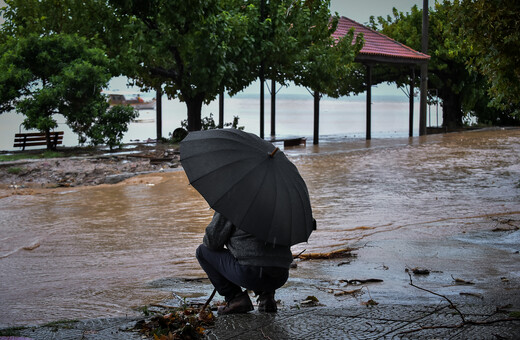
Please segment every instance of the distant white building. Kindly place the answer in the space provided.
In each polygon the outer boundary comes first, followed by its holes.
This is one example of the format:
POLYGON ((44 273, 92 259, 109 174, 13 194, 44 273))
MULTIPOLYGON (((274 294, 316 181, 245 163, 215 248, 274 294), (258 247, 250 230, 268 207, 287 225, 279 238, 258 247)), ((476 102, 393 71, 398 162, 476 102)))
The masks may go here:
MULTIPOLYGON (((4 7, 5 5, 6 7, 6 4, 4 0, 0 0, 0 8, 4 7)), ((3 16, 0 15, 0 25, 4 23, 5 20, 4 20, 3 16)))

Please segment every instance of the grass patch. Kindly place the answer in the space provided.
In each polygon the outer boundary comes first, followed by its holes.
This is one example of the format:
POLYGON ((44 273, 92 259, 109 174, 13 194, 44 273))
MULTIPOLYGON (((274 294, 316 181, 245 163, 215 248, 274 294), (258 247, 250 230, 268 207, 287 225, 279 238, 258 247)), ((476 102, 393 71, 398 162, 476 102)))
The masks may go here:
POLYGON ((12 336, 12 337, 16 336, 20 336, 20 331, 25 329, 25 327, 11 327, 13 328, 0 329, 0 336, 12 336))
POLYGON ((73 320, 61 320, 48 323, 43 325, 43 327, 48 327, 56 329, 54 330, 61 329, 71 329, 73 328, 75 324, 79 322, 79 320, 71 319, 73 320))
POLYGON ((64 153, 58 151, 46 150, 46 151, 39 153, 29 152, 19 153, 8 155, 0 155, 0 162, 5 161, 13 161, 25 159, 38 159, 53 158, 57 158, 64 157, 64 153))
POLYGON ((31 159, 38 158, 38 156, 33 154, 14 154, 12 155, 0 155, 0 161, 14 161, 22 159, 31 159))
POLYGON ((7 169, 7 173, 15 175, 17 175, 24 171, 25 170, 21 167, 11 167, 7 169))
POLYGON ((513 311, 509 313, 509 316, 513 318, 519 318, 520 320, 520 311, 513 311))

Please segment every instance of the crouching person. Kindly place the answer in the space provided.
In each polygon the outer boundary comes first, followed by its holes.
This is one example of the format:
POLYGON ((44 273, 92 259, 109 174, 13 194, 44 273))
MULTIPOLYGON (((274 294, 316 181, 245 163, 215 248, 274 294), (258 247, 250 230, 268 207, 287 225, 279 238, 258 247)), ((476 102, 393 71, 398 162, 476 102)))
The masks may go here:
POLYGON ((277 312, 277 307, 275 297, 275 291, 286 283, 289 275, 289 268, 292 261, 292 254, 289 246, 284 246, 269 244, 237 228, 217 211, 206 229, 203 242, 197 249, 196 256, 203 270, 207 273, 208 277, 220 295, 224 296, 227 305, 219 307, 218 314, 246 313, 254 309, 248 294, 246 290, 252 290, 258 298, 258 311, 263 312, 277 312))

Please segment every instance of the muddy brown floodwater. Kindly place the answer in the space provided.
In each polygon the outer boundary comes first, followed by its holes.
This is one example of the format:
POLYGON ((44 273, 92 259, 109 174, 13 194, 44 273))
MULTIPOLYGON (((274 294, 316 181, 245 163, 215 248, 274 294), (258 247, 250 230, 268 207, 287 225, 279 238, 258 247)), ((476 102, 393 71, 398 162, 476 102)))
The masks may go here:
MULTIPOLYGON (((155 289, 151 283, 170 278, 204 276, 194 257, 194 252, 212 215, 212 211, 196 191, 189 186, 183 170, 166 173, 151 174, 130 179, 120 184, 55 190, 35 195, 14 195, 0 199, 0 302, 0 326, 28 325, 63 319, 79 319, 130 314, 137 307, 172 296, 168 291, 155 289)), ((401 250, 382 247, 369 248, 370 243, 383 244, 389 240, 403 239, 399 247, 421 254, 423 242, 440 237, 481 231, 483 220, 503 215, 520 217, 520 129, 496 129, 401 139, 361 140, 336 140, 319 145, 286 149, 286 154, 296 164, 307 183, 318 228, 307 243, 293 247, 293 251, 322 252, 350 246, 363 246, 357 261, 375 261, 371 267, 392 265, 394 259, 388 258, 386 263, 376 262, 401 250)), ((333 276, 335 268, 317 263, 291 272, 293 281, 333 276)), ((500 247, 510 253, 518 250, 518 231, 510 234, 500 247)), ((520 276, 520 268, 515 272, 505 268, 516 278, 520 276)), ((457 256, 446 251, 449 247, 443 250, 444 257, 457 256)))

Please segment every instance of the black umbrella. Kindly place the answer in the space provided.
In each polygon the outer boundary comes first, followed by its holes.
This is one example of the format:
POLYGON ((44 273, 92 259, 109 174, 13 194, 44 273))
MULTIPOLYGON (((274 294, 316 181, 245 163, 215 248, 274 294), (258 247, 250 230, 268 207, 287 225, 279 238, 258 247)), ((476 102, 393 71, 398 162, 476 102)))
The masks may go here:
POLYGON ((190 132, 180 145, 180 160, 190 182, 206 200, 213 209, 223 215, 239 228, 269 243, 289 246, 306 241, 315 227, 307 188, 295 165, 288 160, 285 154, 272 144, 252 134, 235 129, 218 129, 202 131, 190 132))

